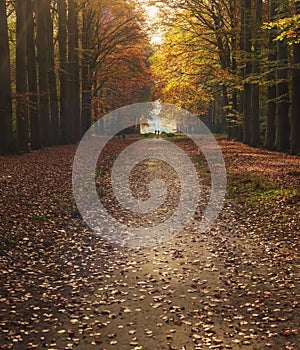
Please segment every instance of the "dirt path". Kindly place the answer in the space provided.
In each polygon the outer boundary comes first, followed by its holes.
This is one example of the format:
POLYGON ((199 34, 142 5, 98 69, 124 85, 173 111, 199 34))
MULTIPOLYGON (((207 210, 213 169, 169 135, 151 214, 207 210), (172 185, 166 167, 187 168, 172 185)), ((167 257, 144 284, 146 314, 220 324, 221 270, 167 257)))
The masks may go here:
MULTIPOLYGON (((206 199, 205 195, 194 220, 184 231, 172 240, 154 248, 136 249, 117 248, 92 235, 81 219, 72 200, 71 183, 71 168, 75 147, 65 146, 52 148, 22 156, 0 157, 1 232, 6 232, 6 245, 17 243, 0 258, 0 349, 144 349, 148 350, 159 349, 300 349, 299 281, 299 228, 296 216, 299 211, 298 202, 283 202, 289 212, 283 220, 273 216, 278 212, 258 212, 257 206, 249 208, 229 196, 223 210, 211 231, 205 234, 198 234, 197 223, 206 199)), ((282 183, 283 188, 292 182, 298 186, 300 158, 256 150, 234 143, 222 142, 229 173, 234 182, 238 173, 261 175, 282 183)), ((171 181, 170 203, 176 202, 177 185, 169 171, 163 170, 156 164, 143 163, 136 173, 137 177, 142 172, 152 179, 154 169, 161 178, 171 181)), ((108 169, 112 150, 117 153, 133 141, 125 139, 114 143, 103 160, 108 169)), ((181 140, 180 145, 194 161, 199 155, 187 142, 181 140)), ((110 204, 110 192, 105 183, 107 174, 103 176, 105 194, 103 200, 110 204)), ((137 186, 135 190, 143 195, 148 191, 142 186, 137 186)), ((199 174, 204 177, 205 171, 200 163, 199 174)), ((169 215, 168 210, 162 210, 158 216, 169 215)), ((209 189, 208 182, 204 182, 205 192, 209 189)), ((231 183, 229 190, 233 192, 234 187, 231 183)))

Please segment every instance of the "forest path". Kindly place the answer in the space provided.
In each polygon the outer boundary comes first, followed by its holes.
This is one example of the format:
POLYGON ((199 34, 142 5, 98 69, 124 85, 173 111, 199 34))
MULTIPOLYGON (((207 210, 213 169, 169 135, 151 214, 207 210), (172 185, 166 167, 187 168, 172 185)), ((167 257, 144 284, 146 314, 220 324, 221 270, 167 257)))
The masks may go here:
MULTIPOLYGON (((300 342, 298 333, 299 325, 299 228, 297 220, 299 199, 293 191, 289 197, 290 186, 298 187, 300 158, 253 149, 240 144, 220 141, 226 159, 229 179, 229 194, 222 212, 210 232, 199 235, 196 225, 202 210, 185 230, 171 240, 156 247, 133 249, 115 247, 93 235, 83 222, 72 199, 71 172, 75 146, 55 147, 20 156, 0 157, 1 232, 6 232, 6 246, 16 240, 16 244, 1 257, 0 270, 0 349, 145 349, 266 349, 297 349, 300 342), (284 190, 283 199, 278 197, 278 207, 262 209, 241 204, 234 196, 236 189, 243 185, 249 191, 248 185, 266 186, 261 177, 265 177, 284 190)), ((133 141, 116 139, 103 160, 109 164, 111 152, 118 153, 133 141)), ((180 139, 179 143, 194 161, 199 155, 188 142, 180 139)), ((205 177, 206 172, 200 164, 199 175, 205 177)), ((240 188, 239 196, 247 196, 240 188)), ((137 185, 137 191, 145 191, 137 185)), ((205 179, 204 188, 209 187, 205 179)))

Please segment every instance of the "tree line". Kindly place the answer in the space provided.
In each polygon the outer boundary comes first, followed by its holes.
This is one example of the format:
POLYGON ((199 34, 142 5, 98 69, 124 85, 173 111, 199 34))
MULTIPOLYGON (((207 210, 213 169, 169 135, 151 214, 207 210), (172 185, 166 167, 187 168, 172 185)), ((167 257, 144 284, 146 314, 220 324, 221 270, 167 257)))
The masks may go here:
POLYGON ((160 0, 163 16, 161 21, 165 29, 165 39, 158 47, 152 59, 152 63, 156 78, 155 96, 184 107, 205 118, 214 131, 227 130, 229 138, 238 140, 252 146, 264 146, 269 150, 288 151, 292 154, 300 154, 300 0, 210 0, 160 0))
POLYGON ((107 112, 127 104, 147 100, 150 92, 151 80, 148 58, 150 53, 149 42, 144 29, 143 17, 132 1, 118 0, 112 2, 107 0, 0 0, 0 154, 17 151, 25 152, 31 149, 39 149, 45 146, 73 143, 79 140, 92 123, 107 112))

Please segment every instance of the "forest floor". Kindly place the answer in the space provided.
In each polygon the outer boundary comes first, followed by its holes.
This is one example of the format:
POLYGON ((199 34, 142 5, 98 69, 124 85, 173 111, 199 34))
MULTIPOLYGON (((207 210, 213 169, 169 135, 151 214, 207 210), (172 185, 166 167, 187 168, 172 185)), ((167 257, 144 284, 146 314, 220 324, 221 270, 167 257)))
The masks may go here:
MULTIPOLYGON (((72 192, 72 165, 76 146, 60 146, 32 152, 28 154, 0 157, 0 349, 92 349, 143 350, 240 349, 300 349, 300 315, 299 310, 300 288, 299 254, 300 232, 299 213, 300 191, 300 157, 251 148, 242 144, 219 139, 226 163, 228 186, 224 208, 210 231, 199 235, 195 224, 201 215, 201 202, 193 221, 185 230, 168 242, 156 247, 133 249, 114 246, 95 236, 83 221, 76 208, 72 192)), ((109 170, 114 158, 120 151, 133 142, 134 138, 119 139, 115 138, 105 152, 98 179, 99 196, 109 203, 111 193, 107 185, 109 170)), ((204 161, 190 141, 181 137, 173 142, 182 147, 193 161, 205 186, 209 189, 210 177, 204 161)))

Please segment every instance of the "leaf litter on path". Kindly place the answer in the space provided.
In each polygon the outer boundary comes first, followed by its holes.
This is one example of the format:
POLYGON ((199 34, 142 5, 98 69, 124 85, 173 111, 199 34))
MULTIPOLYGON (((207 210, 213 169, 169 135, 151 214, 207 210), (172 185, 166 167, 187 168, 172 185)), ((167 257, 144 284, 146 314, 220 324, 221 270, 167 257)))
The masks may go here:
MULTIPOLYGON (((0 157, 1 176, 0 181, 0 222, 1 234, 15 242, 1 257, 0 328, 0 349, 174 349, 261 349, 265 348, 297 349, 299 344, 299 227, 296 217, 300 212, 296 200, 278 198, 278 208, 264 211, 237 198, 229 197, 220 216, 210 232, 201 235, 197 231, 197 225, 209 193, 209 177, 205 168, 205 162, 191 143, 184 139, 177 142, 199 166, 199 175, 207 186, 193 222, 174 239, 157 247, 142 249, 128 249, 115 247, 93 235, 78 214, 72 195, 71 172, 75 146, 54 147, 21 156, 0 157), (282 217, 277 215, 281 208, 282 217)), ((266 177, 282 187, 299 186, 299 158, 255 149, 222 140, 220 144, 224 153, 228 171, 236 183, 231 185, 242 186, 244 178, 240 179, 238 174, 243 173, 245 178, 255 176, 266 177)), ((103 166, 109 169, 115 156, 133 140, 116 139, 104 154, 103 166)), ((155 223, 170 215, 179 197, 171 193, 169 206, 146 219, 155 223)), ((102 185, 106 190, 103 200, 111 209, 112 200, 107 172, 102 173, 102 185)), ((148 196, 143 182, 141 187, 133 183, 133 189, 139 196, 148 196)), ((168 182, 168 175, 163 171, 159 175, 168 182)), ((147 162, 140 169, 147 175, 147 162)), ((137 173, 137 182, 145 181, 137 173)), ((123 213, 125 220, 130 218, 127 212, 123 213)), ((136 225, 142 218, 134 218, 136 225)), ((148 171, 148 176, 153 176, 152 171, 148 171)))

